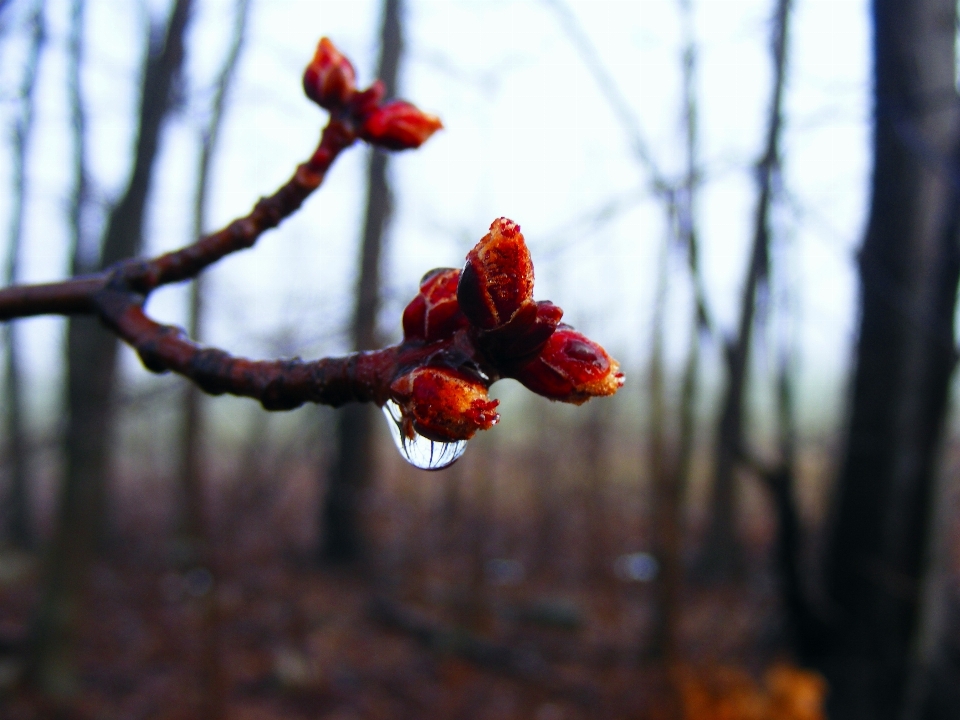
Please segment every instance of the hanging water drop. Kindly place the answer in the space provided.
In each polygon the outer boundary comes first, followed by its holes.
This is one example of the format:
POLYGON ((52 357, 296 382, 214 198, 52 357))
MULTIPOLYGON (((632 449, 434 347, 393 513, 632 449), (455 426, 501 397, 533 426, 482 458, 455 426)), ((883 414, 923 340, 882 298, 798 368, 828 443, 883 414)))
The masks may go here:
POLYGON ((413 466, 425 470, 439 470, 448 467, 461 457, 467 447, 467 441, 440 442, 431 440, 415 432, 413 438, 407 438, 403 430, 403 422, 402 415, 399 405, 392 400, 388 400, 382 408, 395 443, 402 457, 413 466))

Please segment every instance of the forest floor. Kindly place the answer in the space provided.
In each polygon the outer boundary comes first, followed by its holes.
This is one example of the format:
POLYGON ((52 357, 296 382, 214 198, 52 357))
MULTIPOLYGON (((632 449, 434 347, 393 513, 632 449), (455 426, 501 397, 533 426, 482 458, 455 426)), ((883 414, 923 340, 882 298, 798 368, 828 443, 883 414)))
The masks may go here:
MULTIPOLYGON (((561 533, 544 552, 492 553, 484 539, 490 527, 467 505, 460 506, 453 531, 415 516, 388 522, 374 513, 377 561, 354 573, 318 567, 302 543, 292 542, 285 513, 263 511, 272 501, 254 493, 222 510, 207 563, 178 563, 162 518, 149 518, 148 501, 117 530, 91 573, 79 641, 79 692, 67 717, 89 720, 173 720, 319 718, 340 720, 420 718, 571 720, 579 718, 634 718, 698 720, 821 720, 825 686, 818 676, 795 669, 786 661, 775 587, 760 547, 751 550, 756 566, 745 583, 686 587, 680 622, 680 662, 666 665, 649 657, 655 581, 642 554, 576 565, 562 561, 572 551, 561 533), (398 523, 417 530, 417 541, 400 544, 381 526, 398 523)), ((25 637, 39 595, 40 574, 35 556, 0 552, 0 641, 14 649, 25 637)), ((16 683, 20 667, 15 652, 0 658, 0 719, 37 720, 55 716, 51 708, 16 683)), ((514 537, 530 536, 531 527, 518 527, 514 537)))

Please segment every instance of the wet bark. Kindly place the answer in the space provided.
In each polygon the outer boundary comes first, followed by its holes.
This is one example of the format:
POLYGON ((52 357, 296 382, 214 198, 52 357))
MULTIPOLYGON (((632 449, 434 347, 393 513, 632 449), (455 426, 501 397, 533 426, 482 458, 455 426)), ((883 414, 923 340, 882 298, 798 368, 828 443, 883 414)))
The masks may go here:
MULTIPOLYGON (((355 566, 364 557, 365 545, 361 516, 361 500, 363 492, 371 483, 374 470, 373 431, 378 408, 363 404, 352 404, 338 411, 333 457, 327 473, 327 488, 322 507, 320 557, 323 562, 355 566)), ((389 156, 381 150, 371 149, 367 172, 367 197, 351 335, 354 350, 374 349, 378 343, 376 323, 380 302, 380 265, 385 233, 391 216, 392 200, 387 173, 389 156)), ((381 49, 377 75, 385 84, 387 98, 396 95, 398 73, 403 51, 402 20, 403 8, 401 0, 384 0, 381 33, 381 49)))

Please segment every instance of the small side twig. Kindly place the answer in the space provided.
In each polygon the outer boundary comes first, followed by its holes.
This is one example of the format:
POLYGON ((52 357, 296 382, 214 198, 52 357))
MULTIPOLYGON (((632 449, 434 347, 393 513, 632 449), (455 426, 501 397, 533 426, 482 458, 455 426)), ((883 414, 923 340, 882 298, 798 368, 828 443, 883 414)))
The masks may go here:
POLYGON ((369 400, 364 381, 371 363, 352 357, 305 363, 296 360, 263 362, 245 360, 216 349, 205 348, 189 340, 181 329, 155 322, 146 315, 143 307, 150 292, 161 286, 190 279, 230 253, 253 246, 260 236, 297 210, 306 198, 323 183, 324 176, 341 151, 352 145, 357 136, 348 119, 333 115, 323 132, 319 145, 309 160, 298 167, 292 178, 273 195, 260 200, 250 214, 182 249, 150 259, 133 259, 118 263, 102 272, 55 283, 0 288, 0 320, 48 314, 94 314, 137 350, 147 367, 158 372, 173 370, 197 382, 205 391, 217 394, 225 392, 258 398, 270 409, 293 407, 309 400, 337 405, 353 400, 369 400))

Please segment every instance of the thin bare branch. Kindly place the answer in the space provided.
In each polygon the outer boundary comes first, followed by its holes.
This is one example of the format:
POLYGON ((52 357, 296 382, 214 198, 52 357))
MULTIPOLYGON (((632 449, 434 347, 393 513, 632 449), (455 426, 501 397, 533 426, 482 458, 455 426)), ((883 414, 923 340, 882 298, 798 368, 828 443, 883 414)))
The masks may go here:
POLYGON ((660 169, 640 128, 639 121, 609 71, 603 63, 599 53, 587 34, 583 30, 576 16, 564 0, 543 0, 556 14, 564 31, 576 48, 585 64, 610 106, 630 142, 633 153, 650 177, 654 189, 659 193, 669 193, 674 185, 660 169))

